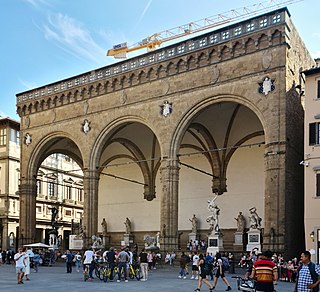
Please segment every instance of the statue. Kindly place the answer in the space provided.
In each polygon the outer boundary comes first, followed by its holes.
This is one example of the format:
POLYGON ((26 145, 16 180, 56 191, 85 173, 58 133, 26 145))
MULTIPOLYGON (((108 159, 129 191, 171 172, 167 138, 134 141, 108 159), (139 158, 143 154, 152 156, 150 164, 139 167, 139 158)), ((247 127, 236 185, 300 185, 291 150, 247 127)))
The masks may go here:
POLYGON ((57 222, 56 219, 58 213, 58 209, 56 207, 52 207, 51 210, 52 213, 51 218, 51 225, 54 230, 57 222))
POLYGON ((162 226, 161 233, 162 237, 166 237, 166 224, 163 224, 162 226))
POLYGON ((127 217, 124 223, 125 225, 126 230, 126 234, 130 234, 131 232, 131 222, 129 218, 127 217))
POLYGON ((255 229, 260 229, 261 227, 261 220, 262 220, 258 215, 256 211, 257 211, 256 208, 257 207, 253 207, 249 209, 250 213, 249 219, 250 221, 250 228, 255 229))
POLYGON ((243 233, 245 228, 246 222, 244 216, 243 217, 242 212, 239 212, 238 216, 234 219, 237 221, 237 232, 241 232, 243 233))
POLYGON ((102 238, 101 240, 100 236, 93 235, 92 238, 93 243, 92 246, 93 249, 100 248, 101 248, 102 244, 102 238))
POLYGON ((197 231, 197 224, 198 220, 195 214, 194 214, 192 218, 188 220, 192 223, 192 233, 195 233, 196 235, 197 231))
POLYGON ((210 226, 210 231, 213 232, 213 230, 215 234, 219 234, 221 231, 219 225, 219 221, 220 209, 215 203, 216 198, 217 200, 218 195, 217 195, 211 200, 212 201, 208 200, 208 209, 212 214, 212 215, 207 217, 206 222, 208 222, 210 226))
POLYGON ((103 236, 106 236, 107 234, 107 223, 104 217, 101 224, 102 226, 102 232, 103 236))
POLYGON ((160 247, 160 232, 157 232, 156 237, 156 245, 159 249, 160 247))

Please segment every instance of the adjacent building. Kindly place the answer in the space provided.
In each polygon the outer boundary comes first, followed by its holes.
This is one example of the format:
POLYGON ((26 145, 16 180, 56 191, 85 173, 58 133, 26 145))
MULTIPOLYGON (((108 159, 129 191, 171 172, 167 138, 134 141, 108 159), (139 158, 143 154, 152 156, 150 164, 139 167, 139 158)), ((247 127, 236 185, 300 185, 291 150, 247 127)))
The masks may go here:
MULTIPOLYGON (((58 209, 57 223, 61 247, 68 248, 68 237, 72 230, 72 226, 76 226, 80 221, 82 217, 83 207, 83 177, 82 172, 78 165, 68 156, 57 153, 54 153, 45 158, 38 170, 36 180, 37 184, 36 193, 32 194, 36 197, 36 220, 35 241, 48 243, 49 236, 48 233, 51 229, 52 206, 58 209)), ((20 167, 20 123, 10 118, 1 118, 0 121, 0 247, 3 249, 11 249, 15 250, 17 245, 16 237, 19 232, 19 212, 20 208, 19 197, 20 167)))
POLYGON ((320 174, 320 65, 318 61, 316 66, 303 72, 303 77, 305 77, 305 137, 304 142, 305 147, 304 158, 300 163, 305 168, 305 233, 306 249, 312 251, 315 261, 319 264, 320 256, 320 174))

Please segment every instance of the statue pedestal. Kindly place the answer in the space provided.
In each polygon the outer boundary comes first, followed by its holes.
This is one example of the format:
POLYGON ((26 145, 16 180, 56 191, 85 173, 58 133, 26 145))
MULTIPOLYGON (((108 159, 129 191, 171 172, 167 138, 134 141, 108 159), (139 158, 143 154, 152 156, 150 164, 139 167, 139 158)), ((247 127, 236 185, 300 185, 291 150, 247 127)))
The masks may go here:
POLYGON ((214 256, 217 252, 224 251, 223 244, 223 239, 222 234, 212 234, 208 236, 208 245, 207 252, 213 255, 214 256))
POLYGON ((197 234, 195 233, 189 233, 189 243, 190 241, 195 242, 193 241, 197 240, 197 234))
POLYGON ((256 250, 261 251, 261 233, 259 229, 251 229, 247 232, 248 238, 248 245, 247 243, 246 251, 251 251, 254 249, 258 249, 256 250))
POLYGON ((108 248, 110 244, 110 236, 108 235, 104 235, 102 241, 103 239, 103 244, 105 248, 108 248))
POLYGON ((244 250, 243 241, 244 243, 244 236, 243 232, 240 231, 236 231, 234 234, 234 245, 233 243, 234 249, 235 251, 239 251, 239 252, 244 250))
POLYGON ((124 238, 122 243, 121 241, 121 245, 124 246, 129 246, 133 244, 133 235, 129 234, 124 234, 124 238))

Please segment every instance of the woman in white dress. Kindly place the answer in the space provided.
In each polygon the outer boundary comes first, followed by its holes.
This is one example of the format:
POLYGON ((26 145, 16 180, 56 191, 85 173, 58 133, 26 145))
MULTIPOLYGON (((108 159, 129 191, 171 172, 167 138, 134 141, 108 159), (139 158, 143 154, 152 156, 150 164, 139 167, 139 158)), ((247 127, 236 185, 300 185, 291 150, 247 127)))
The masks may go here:
POLYGON ((30 271, 30 255, 31 254, 27 253, 27 249, 25 248, 23 248, 23 252, 25 252, 24 260, 25 268, 25 276, 27 281, 31 280, 29 279, 30 271))

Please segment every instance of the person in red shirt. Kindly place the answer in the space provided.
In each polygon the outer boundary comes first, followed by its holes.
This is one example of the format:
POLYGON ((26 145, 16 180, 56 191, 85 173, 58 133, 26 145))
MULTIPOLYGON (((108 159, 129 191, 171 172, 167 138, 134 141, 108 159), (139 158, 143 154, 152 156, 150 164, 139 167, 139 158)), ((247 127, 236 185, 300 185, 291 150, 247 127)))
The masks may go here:
POLYGON ((251 278, 254 278, 256 281, 256 292, 273 292, 274 290, 274 281, 276 281, 278 276, 277 271, 277 267, 275 263, 271 261, 272 256, 272 252, 268 250, 269 251, 265 251, 253 265, 253 269, 251 274, 251 278))

